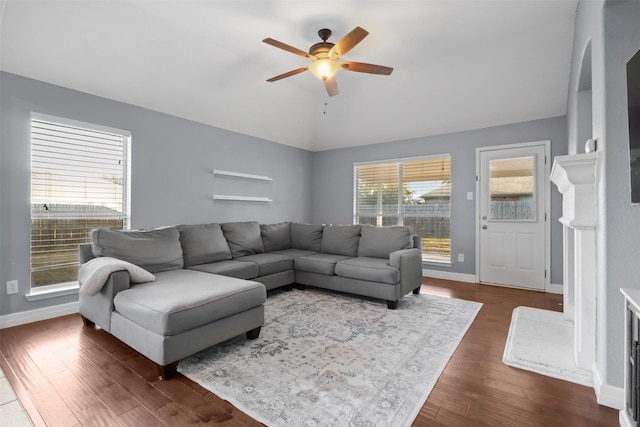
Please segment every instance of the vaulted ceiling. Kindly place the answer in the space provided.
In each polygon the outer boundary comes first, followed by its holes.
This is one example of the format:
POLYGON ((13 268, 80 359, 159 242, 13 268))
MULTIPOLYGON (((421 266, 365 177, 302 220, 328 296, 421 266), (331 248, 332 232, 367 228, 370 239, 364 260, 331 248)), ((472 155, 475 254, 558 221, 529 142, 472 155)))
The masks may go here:
POLYGON ((2 0, 0 4, 1 33, 0 66, 1 70, 288 145, 316 151, 460 131, 563 115, 566 109, 573 34, 577 0, 455 0, 319 1, 245 0, 175 1, 123 0, 114 1, 2 0), (390 77, 342 71, 337 74, 340 95, 329 98, 321 81, 307 72, 270 84, 265 79, 308 64, 309 60, 262 43, 267 36, 305 51, 319 40, 317 30, 328 27, 334 34, 329 40, 335 42, 358 25, 371 34, 342 59, 385 65, 395 68, 390 77))

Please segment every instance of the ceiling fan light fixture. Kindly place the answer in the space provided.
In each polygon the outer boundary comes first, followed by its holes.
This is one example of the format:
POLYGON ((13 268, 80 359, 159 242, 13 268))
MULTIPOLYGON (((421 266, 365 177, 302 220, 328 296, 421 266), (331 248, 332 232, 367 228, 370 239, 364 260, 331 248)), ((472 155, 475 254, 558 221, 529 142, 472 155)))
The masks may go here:
POLYGON ((338 63, 335 61, 328 58, 320 58, 310 64, 309 69, 313 75, 317 77, 322 80, 326 80, 331 78, 335 75, 339 68, 338 63))

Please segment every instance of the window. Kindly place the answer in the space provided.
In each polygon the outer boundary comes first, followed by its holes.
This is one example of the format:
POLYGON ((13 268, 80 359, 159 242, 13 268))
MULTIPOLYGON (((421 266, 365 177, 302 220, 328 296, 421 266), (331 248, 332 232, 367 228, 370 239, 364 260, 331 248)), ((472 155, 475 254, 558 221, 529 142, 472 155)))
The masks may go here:
POLYGON ((128 228, 129 152, 130 132, 106 128, 94 125, 34 114, 31 121, 31 288, 76 281, 78 268, 78 244, 89 241, 89 233, 91 229, 102 227, 117 229, 128 228))
POLYGON ((422 237, 423 260, 435 262, 450 262, 450 225, 451 161, 449 153, 442 155, 372 163, 360 163, 354 165, 354 223, 379 226, 398 225, 411 226, 413 233, 422 237))

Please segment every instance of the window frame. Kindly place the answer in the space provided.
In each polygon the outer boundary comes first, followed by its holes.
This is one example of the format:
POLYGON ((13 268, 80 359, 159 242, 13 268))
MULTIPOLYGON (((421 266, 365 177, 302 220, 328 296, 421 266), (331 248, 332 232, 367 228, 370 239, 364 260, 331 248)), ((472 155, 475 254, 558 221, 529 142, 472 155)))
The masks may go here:
MULTIPOLYGON (((400 189, 403 184, 404 163, 418 161, 448 158, 450 163, 449 180, 449 213, 447 217, 451 223, 452 213, 452 185, 451 178, 453 174, 452 156, 451 153, 440 153, 428 155, 367 161, 353 163, 353 216, 352 220, 353 224, 359 224, 358 217, 360 216, 358 210, 358 167, 365 166, 391 164, 396 163, 398 166, 398 183, 400 189)), ((444 217, 444 215, 420 215, 412 214, 408 215, 402 214, 403 200, 404 202, 402 191, 398 191, 398 212, 394 215, 383 215, 386 217, 396 216, 399 225, 404 224, 404 217, 418 217, 431 218, 444 217)), ((452 251, 450 247, 449 254, 449 258, 446 260, 430 257, 423 252, 422 257, 422 262, 426 264, 447 265, 452 265, 452 251)), ((451 245, 451 231, 449 231, 449 242, 451 245)))
MULTIPOLYGON (((32 235, 33 221, 39 219, 47 219, 38 214, 34 214, 32 197, 33 189, 33 134, 34 122, 42 122, 55 125, 79 128, 94 132, 113 134, 123 138, 123 144, 122 159, 124 163, 122 182, 123 188, 122 193, 123 212, 121 216, 123 223, 123 229, 129 229, 131 224, 131 143, 132 135, 130 131, 98 124, 35 112, 31 112, 29 121, 30 143, 30 228, 29 273, 30 293, 26 296, 29 301, 56 296, 77 293, 79 286, 78 280, 68 281, 46 285, 33 285, 32 280, 32 235)), ((97 218, 77 213, 55 214, 47 218, 53 219, 72 219, 97 218)))

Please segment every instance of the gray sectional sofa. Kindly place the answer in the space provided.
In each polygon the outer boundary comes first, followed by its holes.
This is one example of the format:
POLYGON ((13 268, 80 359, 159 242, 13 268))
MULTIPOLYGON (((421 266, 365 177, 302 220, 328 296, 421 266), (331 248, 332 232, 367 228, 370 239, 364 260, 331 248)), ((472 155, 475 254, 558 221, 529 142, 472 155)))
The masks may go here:
POLYGON ((81 268, 80 312, 86 325, 96 324, 156 363, 162 379, 171 376, 175 370, 179 359, 245 332, 249 339, 256 339, 264 322, 264 305, 267 290, 295 284, 312 286, 386 300, 389 309, 395 309, 400 298, 410 292, 419 293, 422 277, 420 239, 412 235, 409 227, 380 227, 353 225, 327 225, 292 223, 261 224, 254 222, 233 222, 174 226, 145 231, 117 231, 105 229, 92 230, 91 244, 79 245, 81 268), (135 283, 135 271, 105 271, 104 283, 99 286, 82 282, 88 271, 93 279, 99 273, 97 261, 112 260, 122 260, 153 274, 155 281, 135 283))

